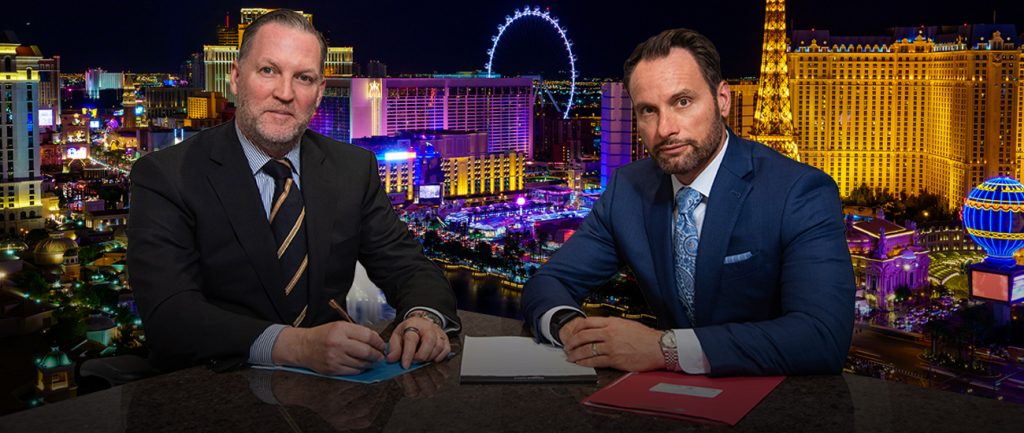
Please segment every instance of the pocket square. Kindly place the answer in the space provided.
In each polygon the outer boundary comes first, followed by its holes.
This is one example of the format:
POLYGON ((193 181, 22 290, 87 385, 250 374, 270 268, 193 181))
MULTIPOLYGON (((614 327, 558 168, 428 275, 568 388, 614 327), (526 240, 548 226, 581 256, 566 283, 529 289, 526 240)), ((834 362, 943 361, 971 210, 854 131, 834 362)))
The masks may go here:
POLYGON ((753 255, 750 251, 741 253, 727 256, 724 259, 724 264, 731 264, 741 262, 747 260, 753 256, 753 255))

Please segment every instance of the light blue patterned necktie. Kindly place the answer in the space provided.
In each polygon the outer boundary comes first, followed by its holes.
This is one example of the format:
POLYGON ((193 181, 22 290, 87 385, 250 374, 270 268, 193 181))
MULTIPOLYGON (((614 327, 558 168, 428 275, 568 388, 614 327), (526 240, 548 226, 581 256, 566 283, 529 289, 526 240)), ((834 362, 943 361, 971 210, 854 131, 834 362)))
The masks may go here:
POLYGON ((695 325, 694 314, 694 304, 695 264, 699 240, 699 236, 694 215, 695 208, 702 202, 702 194, 690 187, 683 187, 676 194, 675 200, 676 206, 673 237, 674 243, 675 275, 677 293, 684 306, 691 325, 695 325))

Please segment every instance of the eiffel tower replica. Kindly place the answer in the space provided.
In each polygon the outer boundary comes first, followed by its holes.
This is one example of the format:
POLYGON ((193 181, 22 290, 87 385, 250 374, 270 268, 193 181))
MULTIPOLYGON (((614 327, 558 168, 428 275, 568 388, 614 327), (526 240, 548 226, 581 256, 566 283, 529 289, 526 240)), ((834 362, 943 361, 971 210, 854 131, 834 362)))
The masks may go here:
POLYGON ((762 143, 799 162, 798 150, 793 137, 793 120, 787 62, 788 44, 786 30, 785 0, 766 0, 764 38, 752 139, 762 143))

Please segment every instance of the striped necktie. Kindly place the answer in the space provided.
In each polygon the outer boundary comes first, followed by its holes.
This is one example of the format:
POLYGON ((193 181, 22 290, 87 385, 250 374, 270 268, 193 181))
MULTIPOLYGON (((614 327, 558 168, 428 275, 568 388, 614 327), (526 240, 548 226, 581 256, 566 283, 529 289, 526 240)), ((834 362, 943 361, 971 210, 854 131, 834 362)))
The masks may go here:
POLYGON ((308 264, 307 241, 304 223, 305 211, 301 192, 292 177, 292 165, 286 158, 269 160, 261 169, 274 179, 275 188, 269 220, 277 245, 277 255, 286 283, 284 289, 286 302, 285 309, 288 318, 294 318, 292 325, 299 326, 305 317, 308 309, 308 295, 306 269, 308 264))
POLYGON ((692 326, 696 326, 694 310, 695 265, 699 239, 694 213, 695 209, 702 202, 702 194, 691 187, 683 187, 676 193, 676 208, 674 234, 674 251, 676 286, 679 297, 692 326))

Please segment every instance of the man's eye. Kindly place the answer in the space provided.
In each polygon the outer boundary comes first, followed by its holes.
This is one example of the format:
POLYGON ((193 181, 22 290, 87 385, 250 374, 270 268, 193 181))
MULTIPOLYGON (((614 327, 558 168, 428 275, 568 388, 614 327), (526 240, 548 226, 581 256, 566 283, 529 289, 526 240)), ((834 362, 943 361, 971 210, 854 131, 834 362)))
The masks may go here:
POLYGON ((273 69, 270 67, 266 66, 259 69, 259 72, 263 74, 269 74, 273 73, 273 69))

